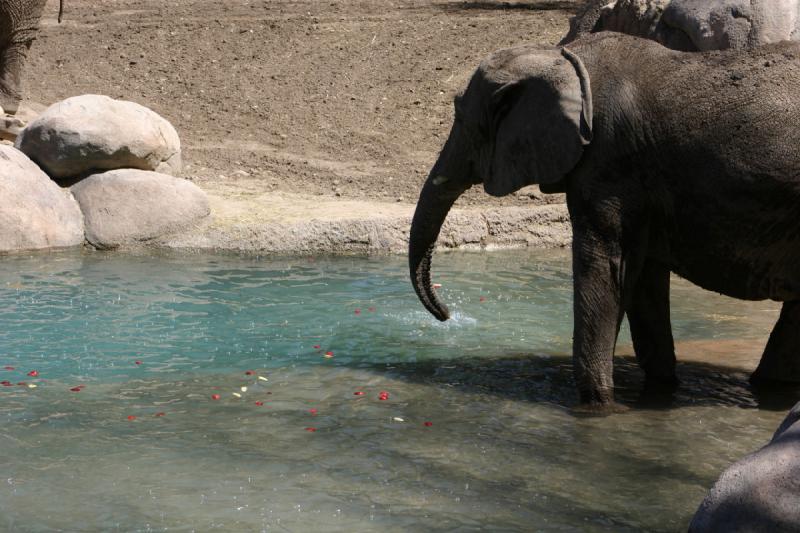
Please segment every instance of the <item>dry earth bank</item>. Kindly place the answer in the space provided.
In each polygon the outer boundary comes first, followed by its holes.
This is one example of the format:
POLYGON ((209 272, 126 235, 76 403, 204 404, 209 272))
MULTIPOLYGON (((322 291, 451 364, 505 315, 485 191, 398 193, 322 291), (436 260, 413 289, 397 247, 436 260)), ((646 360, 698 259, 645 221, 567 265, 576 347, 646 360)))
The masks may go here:
MULTIPOLYGON (((298 249, 309 250, 318 242, 324 250, 402 250, 407 221, 424 178, 447 135, 452 117, 452 98, 484 55, 495 49, 527 41, 554 44, 564 33, 577 1, 374 1, 262 0, 245 1, 67 0, 64 23, 56 24, 57 1, 48 2, 41 38, 34 44, 24 82, 29 100, 46 104, 80 93, 104 94, 146 105, 171 121, 181 135, 185 165, 183 174, 211 194, 213 217, 212 223, 166 242, 177 245, 270 250, 281 239, 302 239, 298 249), (392 236, 371 238, 366 246, 356 244, 371 227, 392 236), (327 232, 334 237, 315 240, 307 231, 327 232), (368 222, 369 229, 350 227, 352 221, 368 222)), ((531 219, 510 206, 532 207, 562 200, 527 189, 512 197, 496 200, 475 189, 462 198, 457 207, 483 210, 465 224, 452 224, 450 243, 488 246, 532 244, 563 245, 569 234, 563 207, 532 209, 534 222, 557 224, 552 230, 524 227, 531 219), (507 238, 485 221, 505 217, 518 233, 507 238)), ((291 252, 291 241, 279 249, 291 252)))

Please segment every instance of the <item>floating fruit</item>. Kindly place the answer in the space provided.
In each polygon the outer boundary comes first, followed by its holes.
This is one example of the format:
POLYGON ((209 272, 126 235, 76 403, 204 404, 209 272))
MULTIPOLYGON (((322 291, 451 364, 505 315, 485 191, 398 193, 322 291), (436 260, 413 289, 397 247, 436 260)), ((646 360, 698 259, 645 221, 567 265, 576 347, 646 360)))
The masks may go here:
POLYGON ((425 421, 427 422, 424 422, 424 426, 429 427, 430 427, 434 424, 433 423, 429 421, 425 421))
POLYGON ((263 401, 256 401, 255 404, 257 406, 262 406, 264 405, 263 401))
POLYGON ((319 411, 315 408, 312 408, 308 410, 311 415, 316 415, 318 412, 319 411))
POLYGON ((251 376, 249 375, 255 375, 256 372, 252 370, 247 370, 246 372, 245 370, 245 375, 251 376))
POLYGON ((353 394, 356 396, 363 396, 365 393, 362 391, 355 391, 353 394))
POLYGON ((132 421, 136 419, 136 416, 132 415, 128 415, 127 418, 130 421, 132 421))
POLYGON ((218 400, 222 397, 218 394, 212 394, 211 397, 212 400, 218 400))
POLYGON ((39 372, 37 370, 33 370, 29 372, 28 371, 27 375, 33 377, 37 377, 39 376, 39 372))
POLYGON ((306 427, 305 430, 309 432, 313 432, 317 431, 317 429, 313 427, 306 427))
POLYGON ((156 417, 162 417, 166 415, 166 413, 164 412, 158 412, 153 415, 156 417))

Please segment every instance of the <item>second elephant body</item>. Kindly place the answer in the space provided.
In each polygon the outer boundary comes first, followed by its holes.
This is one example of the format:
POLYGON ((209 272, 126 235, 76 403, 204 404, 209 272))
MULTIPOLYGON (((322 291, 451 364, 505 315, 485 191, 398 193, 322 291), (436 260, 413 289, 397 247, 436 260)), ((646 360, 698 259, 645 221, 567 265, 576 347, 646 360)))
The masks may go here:
POLYGON ((800 39, 800 0, 591 0, 570 22, 570 31, 560 44, 566 44, 589 33, 604 31, 613 31, 654 40, 670 48, 683 51, 702 51, 728 49, 745 49, 779 41, 800 39))

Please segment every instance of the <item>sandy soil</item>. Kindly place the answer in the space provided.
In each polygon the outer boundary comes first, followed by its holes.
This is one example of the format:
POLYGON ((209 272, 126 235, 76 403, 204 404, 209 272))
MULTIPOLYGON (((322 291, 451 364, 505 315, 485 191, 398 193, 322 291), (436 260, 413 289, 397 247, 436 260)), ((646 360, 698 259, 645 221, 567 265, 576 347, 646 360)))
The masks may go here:
MULTIPOLYGON (((316 209, 315 198, 331 209, 348 210, 358 202, 384 202, 411 205, 448 132, 452 116, 452 98, 484 55, 493 50, 526 41, 554 44, 566 30, 570 14, 579 2, 528 0, 517 2, 425 0, 223 0, 66 0, 65 22, 56 24, 57 0, 48 2, 41 38, 33 46, 23 83, 29 100, 46 104, 74 95, 94 92, 134 101, 152 108, 173 122, 182 138, 185 166, 183 174, 220 199, 233 195, 264 207, 260 200, 283 197, 282 212, 316 209)), ((491 199, 480 190, 472 191, 460 201, 462 206, 534 205, 559 200, 527 189, 507 199, 491 199)), ((390 206, 378 204, 378 209, 390 211, 390 206)))

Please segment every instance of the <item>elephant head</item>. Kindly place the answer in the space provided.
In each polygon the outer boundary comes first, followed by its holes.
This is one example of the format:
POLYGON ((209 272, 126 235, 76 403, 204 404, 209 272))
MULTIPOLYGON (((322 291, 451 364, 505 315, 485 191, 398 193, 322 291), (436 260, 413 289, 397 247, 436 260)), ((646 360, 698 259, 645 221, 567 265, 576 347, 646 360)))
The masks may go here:
POLYGON ((561 181, 580 161, 585 145, 591 141, 592 109, 589 77, 580 59, 567 49, 542 49, 531 45, 496 52, 483 61, 462 93, 455 98, 455 119, 449 136, 422 189, 412 223, 409 248, 409 266, 414 289, 425 307, 441 322, 449 318, 449 310, 438 298, 431 285, 430 264, 437 237, 450 209, 461 194, 475 184, 482 183, 486 192, 494 196, 504 196, 530 184, 552 185, 561 181))

